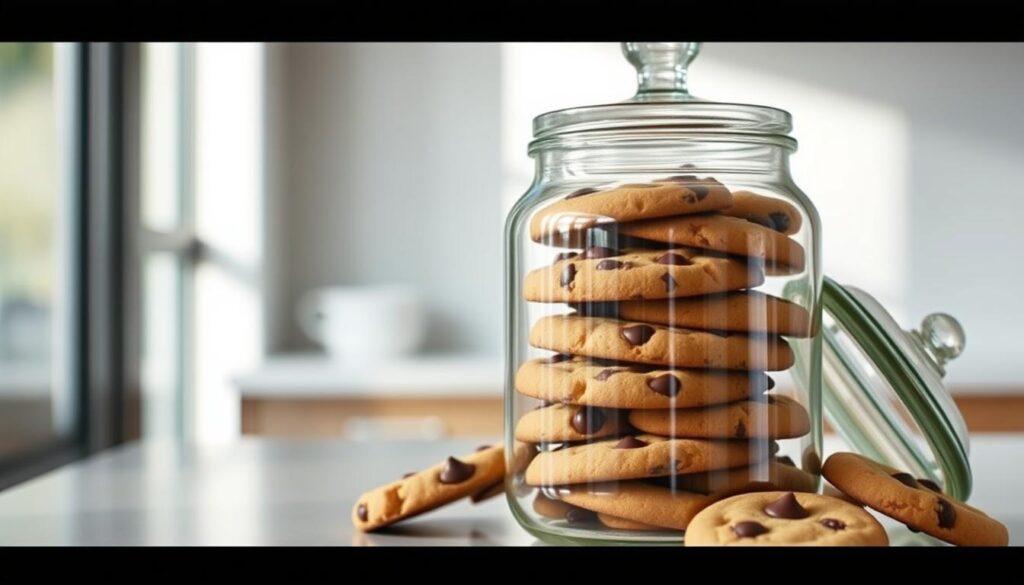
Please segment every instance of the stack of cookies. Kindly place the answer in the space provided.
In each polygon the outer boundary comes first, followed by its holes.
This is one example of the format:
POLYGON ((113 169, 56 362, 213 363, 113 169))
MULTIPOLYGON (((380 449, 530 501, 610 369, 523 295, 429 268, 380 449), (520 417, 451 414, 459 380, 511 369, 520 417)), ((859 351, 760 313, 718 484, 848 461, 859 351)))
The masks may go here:
POLYGON ((767 276, 801 274, 805 268, 805 249, 791 236, 801 230, 802 214, 788 202, 746 191, 733 192, 715 179, 684 175, 646 183, 579 189, 538 211, 531 220, 530 235, 534 242, 560 248, 552 264, 527 272, 521 286, 525 299, 547 310, 530 325, 529 345, 555 353, 520 363, 515 380, 516 391, 538 401, 517 411, 515 440, 532 446, 537 453, 512 480, 523 487, 535 488, 534 512, 555 522, 607 530, 683 531, 696 513, 726 495, 770 489, 814 491, 818 469, 803 471, 778 453, 779 442, 807 436, 812 426, 803 398, 780 393, 769 374, 793 367, 795 355, 788 341, 810 336, 810 315, 803 307, 757 290, 767 276))

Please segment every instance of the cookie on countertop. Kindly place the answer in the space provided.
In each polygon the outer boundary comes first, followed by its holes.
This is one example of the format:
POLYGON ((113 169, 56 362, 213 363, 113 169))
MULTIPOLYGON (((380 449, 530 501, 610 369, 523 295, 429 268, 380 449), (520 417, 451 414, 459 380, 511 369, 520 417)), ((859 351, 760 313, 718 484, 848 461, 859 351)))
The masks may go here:
POLYGON ((859 502, 916 530, 953 544, 964 546, 1007 546, 1008 532, 1004 525, 977 509, 943 494, 937 485, 928 480, 918 480, 909 474, 854 453, 834 453, 825 462, 822 472, 832 485, 859 502))
POLYGON ((526 274, 523 283, 523 295, 526 300, 537 302, 582 302, 657 299, 692 296, 755 287, 764 282, 763 270, 759 264, 746 262, 742 259, 686 247, 658 249, 627 248, 623 250, 593 245, 579 253, 569 252, 559 254, 553 264, 533 270, 526 274))
POLYGON ((619 234, 650 241, 705 249, 763 260, 773 274, 795 274, 803 271, 805 266, 805 251, 799 243, 784 234, 763 226, 740 218, 717 214, 701 214, 695 215, 669 217, 618 224, 609 228, 619 234))
POLYGON ((750 437, 781 439, 800 437, 810 432, 810 418, 805 408, 798 402, 789 397, 778 395, 767 395, 761 399, 741 401, 711 407, 665 410, 637 410, 629 413, 629 423, 640 431, 665 436, 685 438, 725 438, 744 439, 750 437))
MULTIPOLYGON (((520 473, 524 471, 537 452, 537 445, 518 441, 514 441, 513 456, 506 461, 506 468, 511 473, 520 473)), ((490 499, 505 492, 505 487, 504 476, 491 485, 475 493, 471 494, 470 499, 472 503, 476 504, 490 499)), ((482 451, 493 447, 492 445, 481 445, 476 451, 482 451)), ((499 443, 498 447, 502 447, 499 443)))
POLYGON ((761 332, 796 337, 806 337, 810 335, 810 316, 806 309, 790 301, 752 290, 738 291, 692 297, 637 301, 625 301, 602 303, 579 303, 571 305, 582 315, 614 317, 625 320, 639 321, 686 328, 738 332, 761 332))
POLYGON ((685 530, 693 517, 713 501, 707 496, 679 491, 675 491, 643 481, 627 481, 584 484, 551 488, 563 501, 582 508, 630 521, 658 527, 679 530, 685 530))
POLYGON ((362 494, 353 507, 352 520, 355 527, 363 531, 371 531, 428 511, 488 488, 504 477, 505 469, 504 450, 499 444, 458 458, 450 457, 444 462, 421 472, 411 474, 399 480, 362 494))
POLYGON ((744 441, 716 441, 685 439, 673 439, 645 434, 557 449, 537 454, 525 472, 525 483, 535 486, 544 486, 632 479, 688 473, 747 465, 759 454, 744 441))
POLYGON ((625 184, 609 189, 580 188, 569 193, 564 197, 544 207, 534 214, 530 223, 530 235, 533 241, 556 245, 573 245, 587 229, 602 224, 710 211, 725 208, 732 204, 732 197, 728 189, 713 179, 698 179, 694 177, 689 180, 625 184))
POLYGON ((516 423, 515 438, 520 441, 533 443, 574 442, 617 436, 629 428, 626 422, 626 411, 597 407, 581 406, 558 403, 525 412, 516 423))
POLYGON ((515 389, 522 394, 546 401, 614 408, 646 409, 685 408, 732 402, 759 395, 774 386, 774 382, 762 372, 692 370, 676 370, 557 354, 551 357, 529 360, 521 365, 515 377, 515 389))
POLYGON ((597 317, 588 317, 571 314, 547 316, 536 321, 529 334, 529 343, 533 346, 567 354, 682 368, 714 368, 756 370, 785 370, 794 364, 794 354, 785 339, 770 335, 747 335, 702 331, 597 317))
POLYGON ((796 207, 782 199, 760 195, 749 191, 742 190, 733 192, 733 201, 730 207, 719 210, 720 214, 741 218, 759 224, 783 234, 790 235, 797 233, 802 225, 802 216, 796 207))
POLYGON ((693 518, 688 527, 685 542, 686 546, 717 546, 728 545, 753 546, 888 546, 888 537, 882 525, 869 513, 862 508, 839 499, 815 494, 774 491, 742 494, 724 499, 705 508, 693 518))

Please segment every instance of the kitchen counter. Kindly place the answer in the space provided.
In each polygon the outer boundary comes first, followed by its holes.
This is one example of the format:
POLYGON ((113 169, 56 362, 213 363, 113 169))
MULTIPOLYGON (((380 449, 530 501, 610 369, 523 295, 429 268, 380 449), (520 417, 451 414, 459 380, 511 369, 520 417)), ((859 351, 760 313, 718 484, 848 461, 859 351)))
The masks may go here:
MULTIPOLYGON (((0 545, 532 545, 538 542, 515 523, 502 497, 477 505, 462 501, 378 533, 361 534, 350 526, 351 505, 361 492, 451 455, 470 451, 482 442, 478 439, 396 443, 245 438, 229 446, 196 448, 161 442, 130 444, 64 467, 0 493, 0 545)), ((975 487, 971 502, 1009 525, 1012 544, 1024 545, 1024 471, 1018 463, 1024 450, 1024 435, 977 435, 971 440, 975 487)), ((894 525, 890 532, 894 543, 927 544, 926 539, 894 525)), ((827 453, 840 445, 832 439, 825 444, 827 453)))

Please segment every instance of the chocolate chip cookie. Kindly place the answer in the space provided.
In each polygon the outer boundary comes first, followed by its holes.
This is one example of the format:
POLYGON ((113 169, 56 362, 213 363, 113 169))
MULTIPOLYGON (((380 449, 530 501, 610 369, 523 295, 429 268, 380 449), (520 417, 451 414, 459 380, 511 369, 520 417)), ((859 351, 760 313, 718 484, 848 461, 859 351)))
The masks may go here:
POLYGON ((794 364, 794 354, 784 339, 769 335, 745 335, 703 331, 606 318, 581 316, 573 314, 549 316, 538 320, 530 330, 529 343, 533 346, 568 354, 674 367, 741 369, 746 370, 785 370, 794 364))
POLYGON ((705 295, 693 297, 638 301, 622 301, 614 303, 581 303, 572 305, 579 313, 594 316, 608 316, 626 320, 645 322, 692 329, 771 333, 793 337, 808 337, 810 333, 810 315, 806 309, 790 301, 752 290, 745 290, 726 293, 705 295))
POLYGON ((637 410, 629 413, 629 423, 640 431, 665 436, 688 438, 727 438, 742 439, 753 437, 783 439, 803 436, 810 431, 810 419, 805 408, 795 400, 784 396, 766 396, 762 399, 735 402, 711 407, 667 410, 637 410))
POLYGON ((420 472, 410 474, 399 480, 364 493, 353 506, 352 519, 354 526, 363 531, 371 531, 431 510, 443 505, 489 488, 503 479, 505 472, 504 449, 500 446, 491 446, 463 456, 450 457, 442 463, 420 472))
POLYGON ((963 546, 1007 546, 1008 532, 1005 526, 981 511, 943 494, 939 486, 927 479, 917 479, 909 474, 853 453, 835 453, 828 458, 823 467, 823 473, 830 483, 849 496, 861 503, 907 525, 911 528, 950 543, 963 546))
POLYGON ((730 497, 706 507, 692 519, 687 529, 685 544, 689 546, 715 546, 728 545, 753 546, 888 546, 888 538, 882 525, 862 508, 839 499, 813 494, 776 491, 743 494, 730 497))
POLYGON ((733 193, 733 201, 730 207, 719 210, 720 214, 736 217, 759 224, 783 234, 791 235, 796 233, 800 230, 802 223, 802 218, 797 208, 782 199, 760 195, 749 191, 741 190, 733 193))
POLYGON ((745 442, 673 439, 652 435, 630 436, 538 453, 526 470, 525 480, 528 485, 543 486, 631 479, 697 472, 749 464, 759 454, 745 442))
POLYGON ((772 229, 740 218, 713 213, 671 217, 618 224, 614 228, 616 233, 645 240, 717 251, 763 260, 773 274, 795 274, 804 271, 805 253, 803 247, 793 239, 772 229))
POLYGON ((523 284, 523 294, 527 301, 544 302, 582 302, 657 299, 691 296, 754 287, 763 283, 764 277, 761 267, 738 259, 683 247, 664 249, 616 249, 600 247, 591 247, 574 256, 570 253, 560 254, 552 265, 533 270, 526 275, 523 284))
POLYGON ((603 514, 645 525, 684 531, 693 517, 713 501, 708 496, 674 490, 643 481, 627 481, 561 486, 552 489, 564 502, 603 514))
POLYGON ((588 229, 597 225, 648 218, 687 214, 726 208, 732 204, 732 197, 728 189, 713 179, 700 179, 694 178, 685 180, 678 178, 672 181, 625 184, 609 189, 600 190, 590 187, 579 188, 540 210, 530 220, 530 234, 533 241, 556 245, 571 245, 588 229))
POLYGON ((626 412, 607 408, 560 404, 554 404, 528 412, 521 417, 516 425, 515 436, 518 441, 536 443, 565 442, 575 442, 617 436, 628 428, 625 419, 626 412))
POLYGON ((558 354, 552 357, 529 360, 520 367, 515 377, 515 388, 519 392, 545 401, 614 408, 647 409, 685 408, 731 402, 758 395, 774 385, 773 381, 762 372, 754 372, 669 369, 610 361, 596 360, 563 354, 558 354))

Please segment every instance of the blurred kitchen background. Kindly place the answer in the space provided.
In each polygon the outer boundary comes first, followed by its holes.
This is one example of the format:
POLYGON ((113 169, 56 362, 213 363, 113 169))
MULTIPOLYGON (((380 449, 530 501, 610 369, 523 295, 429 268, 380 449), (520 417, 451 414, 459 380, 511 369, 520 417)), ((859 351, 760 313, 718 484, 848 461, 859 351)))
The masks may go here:
MULTIPOLYGON (((67 45, 2 43, 0 47, 0 488, 58 455, 145 436, 228 443, 243 434, 346 437, 360 439, 493 435, 501 429, 503 224, 506 212, 531 181, 533 164, 526 154, 533 116, 552 109, 622 100, 635 91, 635 75, 615 44, 211 44, 67 45), (374 356, 411 347, 402 359, 374 356)), ((1024 406, 1024 312, 1018 296, 1024 288, 1024 199, 1017 191, 1024 178, 1024 44, 722 44, 710 43, 690 70, 691 90, 701 98, 778 106, 792 112, 800 148, 792 159, 795 179, 816 203, 823 221, 825 273, 873 293, 908 328, 932 311, 948 311, 963 322, 969 343, 946 378, 974 430, 1020 430, 1024 406)))

